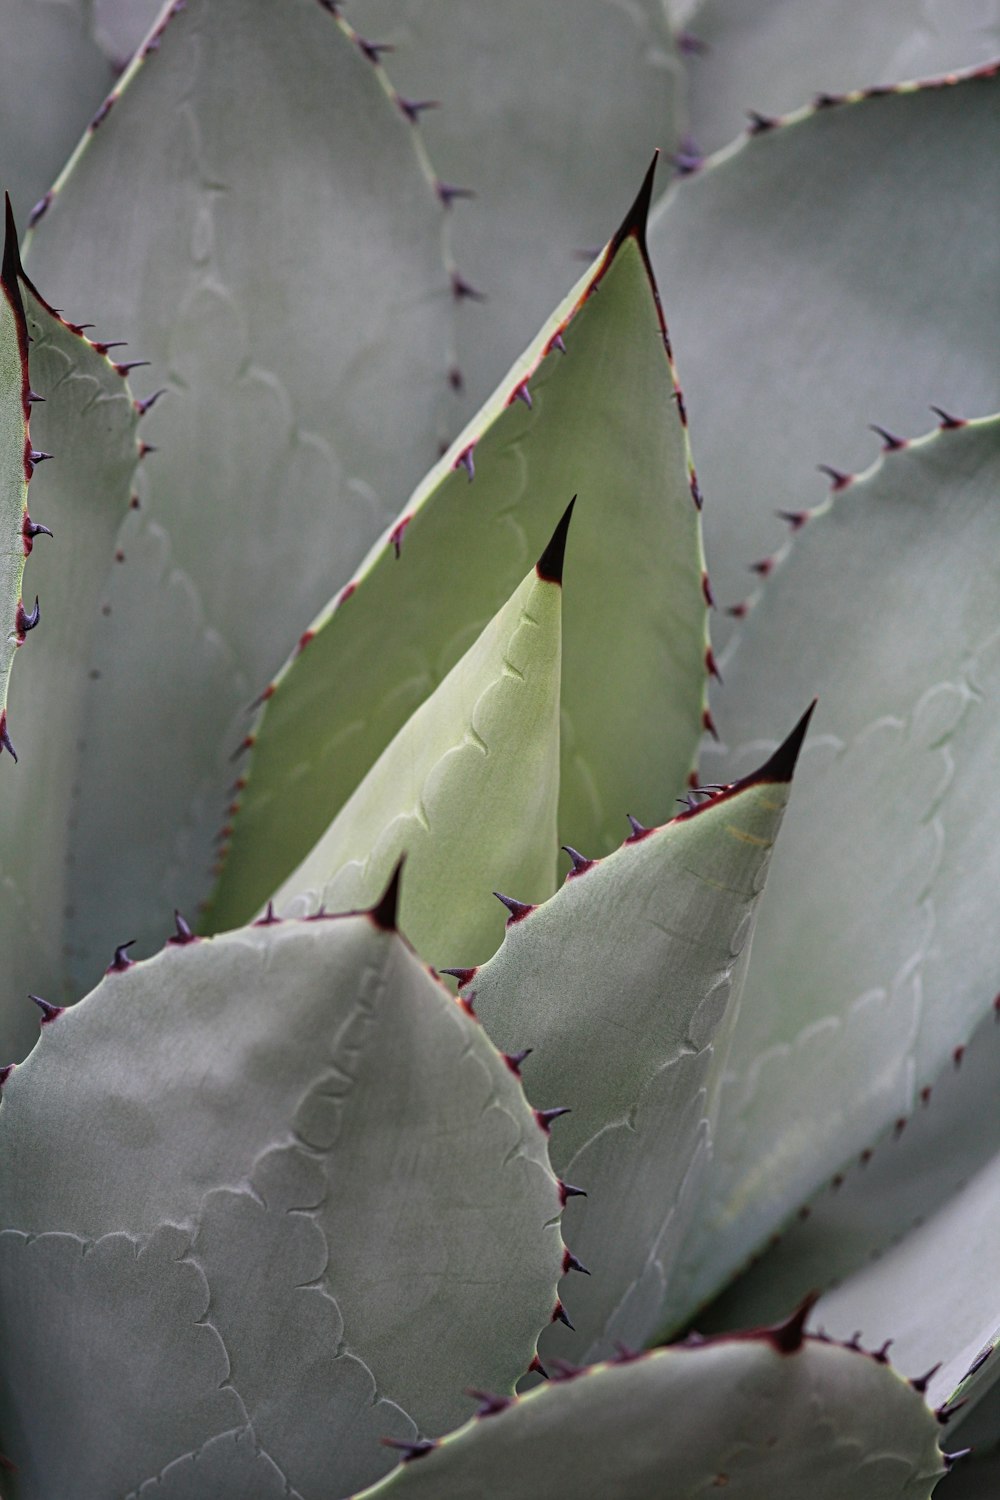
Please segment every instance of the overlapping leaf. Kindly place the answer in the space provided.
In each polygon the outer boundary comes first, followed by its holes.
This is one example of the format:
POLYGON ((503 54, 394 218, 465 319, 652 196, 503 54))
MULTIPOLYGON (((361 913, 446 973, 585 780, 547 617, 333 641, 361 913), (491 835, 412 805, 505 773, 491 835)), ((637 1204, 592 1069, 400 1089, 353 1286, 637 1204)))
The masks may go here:
POLYGON ((543 557, 432 696, 422 704, 384 752, 310 854, 274 896, 274 909, 291 915, 358 909, 376 899, 401 856, 407 857, 407 878, 401 920, 417 951, 439 966, 456 951, 482 962, 498 948, 503 932, 500 910, 491 892, 496 883, 535 902, 551 895, 556 885, 562 568, 572 501, 543 557))
MULTIPOLYGON (((465 1418, 468 1384, 512 1390, 551 1314, 564 1253, 559 1231, 560 1194, 547 1162, 545 1139, 514 1074, 479 1027, 392 930, 389 899, 371 916, 263 924, 206 942, 185 933, 147 964, 116 966, 86 1002, 46 1018, 39 1046, 4 1082, 0 1118, 0 1251, 5 1333, 0 1361, 0 1423, 6 1456, 19 1468, 17 1496, 131 1491, 249 1420, 262 1451, 305 1500, 342 1496, 382 1473, 392 1460, 378 1439, 442 1432, 465 1418)), ((243 1467, 235 1462, 211 1500, 242 1500, 243 1467)))
POLYGON ((395 733, 440 681, 538 558, 570 495, 580 492, 572 545, 573 584, 564 606, 559 836, 595 855, 615 847, 626 807, 650 822, 662 817, 687 778, 702 722, 705 677, 706 611, 695 481, 657 299, 644 256, 643 229, 652 176, 598 265, 584 275, 489 402, 426 479, 361 569, 304 636, 302 646, 272 685, 246 745, 253 751, 240 783, 229 850, 206 920, 215 929, 247 919, 306 854, 395 733))
POLYGON ((710 1203, 673 1290, 673 1314, 683 1321, 825 1178, 918 1105, 918 1097, 991 1008, 997 988, 996 949, 968 935, 992 930, 997 842, 993 805, 984 793, 993 772, 1000 644, 995 612, 997 495, 1000 490, 1000 418, 938 432, 893 454, 843 492, 806 527, 749 617, 728 675, 720 721, 742 741, 724 759, 731 771, 757 755, 777 706, 808 687, 820 696, 813 737, 801 764, 799 794, 772 873, 723 1100, 710 1203))
POLYGON ((836 96, 875 84, 884 86, 986 63, 1000 54, 1000 9, 994 0, 936 0, 917 8, 903 1, 826 0, 821 4, 803 4, 796 0, 749 0, 736 6, 723 0, 696 0, 683 7, 682 25, 686 33, 687 85, 685 92, 688 126, 699 149, 708 153, 722 147, 745 127, 748 110, 769 118, 793 111, 817 96, 836 96))
POLYGON ((888 1367, 849 1349, 808 1341, 796 1343, 785 1328, 773 1335, 665 1350, 588 1371, 534 1391, 509 1408, 479 1417, 427 1454, 408 1463, 363 1495, 365 1500, 469 1500, 488 1493, 492 1500, 577 1500, 584 1495, 644 1500, 654 1495, 694 1497, 722 1491, 741 1500, 800 1500, 804 1494, 825 1500, 927 1500, 944 1470, 936 1420, 919 1395, 888 1367))
MULTIPOLYGON (((136 435, 139 416, 124 380, 104 352, 56 315, 18 275, 30 339, 30 382, 43 401, 31 407, 31 442, 36 452, 53 454, 51 461, 36 463, 30 484, 27 534, 22 513, 7 518, 16 538, 9 557, 17 567, 25 565, 25 548, 30 550, 22 586, 31 603, 23 605, 22 626, 34 615, 33 597, 40 596, 39 624, 24 640, 10 684, 8 730, 20 760, 16 765, 4 754, 0 769, 0 950, 3 954, 3 989, 0 995, 0 1055, 7 1061, 24 1056, 37 1034, 37 1019, 25 998, 31 990, 62 998, 72 879, 66 859, 67 830, 77 815, 77 781, 83 730, 83 704, 95 670, 95 638, 106 621, 108 573, 113 567, 114 537, 128 509, 139 452, 136 435)), ((19 465, 23 475, 23 432, 19 465)), ((109 779, 121 772, 109 765, 109 779)))
POLYGON ((698 1207, 706 1166, 712 1150, 719 1084, 738 1011, 754 918, 807 717, 770 762, 740 784, 656 830, 637 834, 602 862, 580 866, 547 904, 510 922, 503 948, 463 984, 497 1043, 509 1051, 534 1050, 525 1066, 530 1096, 539 1108, 566 1107, 573 1112, 554 1126, 551 1153, 558 1172, 590 1196, 572 1211, 568 1242, 592 1275, 572 1278, 564 1293, 575 1334, 554 1325, 540 1351, 582 1360, 606 1356, 619 1340, 640 1345, 656 1330, 675 1257, 698 1207))
POLYGON ((485 301, 466 297, 457 325, 456 374, 463 386, 463 420, 483 401, 577 274, 576 262, 602 245, 622 205, 622 185, 638 180, 655 148, 670 152, 680 136, 680 63, 661 0, 639 0, 626 6, 599 0, 575 0, 571 11, 530 0, 465 0, 459 24, 452 8, 435 0, 350 0, 348 15, 366 36, 393 49, 387 65, 398 88, 413 100, 441 103, 422 114, 421 129, 444 183, 472 192, 475 201, 455 204, 452 238, 459 273, 485 301))
POLYGON ((174 7, 118 86, 47 203, 30 243, 29 269, 53 300, 152 363, 143 393, 166 387, 145 434, 160 450, 146 468, 142 510, 120 541, 126 561, 112 590, 105 672, 87 710, 81 816, 72 844, 78 868, 73 936, 80 979, 91 983, 109 945, 127 935, 149 945, 171 904, 191 909, 209 884, 214 840, 244 710, 311 615, 347 577, 436 452, 435 422, 446 381, 451 291, 441 249, 442 207, 415 149, 412 126, 380 73, 332 11, 313 0, 190 0, 174 7), (211 692, 201 692, 205 657, 218 673, 211 692))
POLYGON ((966 417, 997 409, 1000 392, 996 356, 995 223, 992 145, 1000 118, 1000 79, 989 69, 982 76, 871 96, 797 116, 784 125, 757 132, 675 187, 650 222, 650 249, 682 360, 685 395, 699 447, 699 472, 706 498, 706 544, 716 597, 726 606, 740 601, 748 590, 748 567, 783 540, 774 510, 800 511, 822 495, 814 468, 822 461, 842 470, 867 464, 873 449, 869 422, 904 435, 924 429, 929 403, 966 417))

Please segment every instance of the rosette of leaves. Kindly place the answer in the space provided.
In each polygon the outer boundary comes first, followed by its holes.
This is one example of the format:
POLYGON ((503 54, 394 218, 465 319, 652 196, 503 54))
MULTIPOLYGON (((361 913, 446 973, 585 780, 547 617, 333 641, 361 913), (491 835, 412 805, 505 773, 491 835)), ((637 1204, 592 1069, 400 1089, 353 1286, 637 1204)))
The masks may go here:
MULTIPOLYGON (((31 219, 22 265, 9 211, 0 303, 4 653, 0 814, 6 1056, 0 1100, 0 1486, 12 1497, 213 1497, 685 1495, 919 1497, 934 1491, 967 1438, 983 1449, 940 1492, 988 1494, 999 1308, 987 1258, 997 1222, 993 918, 998 436, 993 275, 988 153, 999 88, 991 67, 903 86, 910 36, 887 12, 817 64, 818 9, 755 5, 756 36, 785 38, 769 97, 740 140, 705 161, 686 134, 697 119, 712 145, 754 63, 718 7, 584 4, 571 66, 559 21, 537 7, 471 8, 459 27, 441 5, 194 0, 167 6, 141 41, 134 10, 17 3, 14 58, 50 48, 50 23, 129 64, 31 219), (679 171, 655 203, 653 168, 619 228, 580 276, 572 255, 607 234, 622 183, 660 144, 679 171), (816 500, 808 466, 830 456, 830 496, 816 500), (884 453, 865 468, 860 434, 875 421, 884 453), (739 568, 759 550, 753 594, 740 600, 739 568), (792 530, 783 547, 768 540, 774 508, 792 530), (614 89, 588 86, 614 57, 614 89), (910 440, 930 402, 936 430, 910 440)), ((996 37, 965 14, 917 49, 923 69, 982 63, 996 37)))

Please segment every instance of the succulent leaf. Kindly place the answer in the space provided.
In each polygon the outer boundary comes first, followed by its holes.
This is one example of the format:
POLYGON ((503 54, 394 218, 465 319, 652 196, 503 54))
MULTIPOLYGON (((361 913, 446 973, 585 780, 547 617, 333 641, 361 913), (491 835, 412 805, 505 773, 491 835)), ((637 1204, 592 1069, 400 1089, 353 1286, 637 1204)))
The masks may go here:
POLYGON ((115 80, 107 58, 88 33, 86 0, 55 4, 29 0, 1 0, 0 31, 5 41, 0 53, 0 184, 8 189, 18 223, 25 224, 32 209, 51 184, 115 80))
POLYGON ((191 912, 210 882, 219 809, 233 770, 225 761, 245 722, 246 704, 274 671, 309 616, 343 583, 436 452, 436 410, 446 394, 451 291, 440 245, 444 211, 414 147, 413 130, 387 93, 384 80, 333 12, 312 0, 193 0, 165 11, 155 33, 116 87, 106 116, 75 153, 31 239, 27 266, 51 297, 79 317, 79 308, 151 365, 143 396, 166 386, 143 431, 158 451, 143 467, 142 508, 120 543, 127 560, 111 591, 115 668, 91 710, 81 768, 81 821, 72 843, 80 877, 73 892, 75 974, 89 985, 124 925, 146 951, 155 943, 155 912, 176 905, 191 912), (198 671, 210 645, 222 670, 212 692, 201 694, 198 671), (162 596, 164 576, 179 597, 150 620, 148 601, 162 596), (187 708, 190 693, 198 694, 198 735, 192 735, 187 708), (118 762, 121 743, 131 745, 127 770, 118 762), (109 762, 118 768, 113 787, 101 773, 109 762))
POLYGON ((496 884, 531 903, 547 899, 556 886, 562 586, 562 554, 570 510, 556 532, 557 561, 547 552, 432 695, 421 704, 380 757, 310 854, 273 897, 274 910, 290 915, 359 909, 376 899, 403 854, 408 865, 399 921, 418 952, 439 966, 457 951, 474 963, 488 959, 503 936, 503 913, 491 891, 496 884))
POLYGON ((889 1132, 871 1143, 799 1210, 795 1220, 784 1229, 779 1240, 698 1321, 702 1331, 752 1326, 779 1316, 813 1289, 825 1290, 842 1282, 938 1210, 964 1184, 1000 1152, 1000 1031, 994 1011, 977 1029, 968 1044, 947 1062, 935 1082, 922 1088, 913 1114, 897 1118, 889 1132))
MULTIPOLYGON (((117 530, 128 511, 139 450, 136 438, 138 415, 127 384, 104 352, 52 311, 33 286, 12 270, 12 280, 19 288, 30 338, 29 395, 44 398, 31 406, 31 447, 54 454, 52 461, 36 465, 29 488, 30 511, 17 514, 19 502, 14 491, 6 525, 16 526, 17 546, 0 559, 0 567, 25 568, 25 582, 9 586, 28 595, 41 597, 42 624, 24 640, 23 657, 10 682, 9 723, 21 764, 0 761, 0 950, 3 954, 3 993, 0 999, 0 1056, 22 1058, 37 1037, 37 1016, 23 1000, 31 989, 62 999, 69 875, 66 860, 67 828, 74 819, 84 703, 96 669, 95 646, 101 630, 117 530)), ((24 417, 17 473, 24 475, 24 417)), ((121 768, 109 765, 105 773, 111 781, 121 768)), ((32 615, 23 604, 26 627, 32 615)))
POLYGON ((0 1356, 0 1431, 28 1494, 128 1492, 221 1433, 249 1422, 265 1452, 303 1497, 342 1495, 382 1473, 391 1460, 379 1437, 439 1433, 465 1418, 467 1383, 511 1392, 552 1312, 562 1260, 559 1188, 546 1159, 546 1135, 523 1096, 520 1082, 472 1017, 423 967, 394 930, 390 900, 371 914, 300 922, 269 921, 210 941, 182 937, 150 961, 112 970, 90 997, 54 1018, 32 1055, 7 1078, 0 1103, 3 1303, 30 1321, 31 1336, 5 1338, 0 1356), (137 1293, 115 1304, 116 1267, 132 1266, 137 1293), (119 1336, 142 1345, 128 1360, 101 1355, 119 1336), (166 1404, 148 1394, 152 1372, 172 1389, 166 1404), (143 1266, 165 1257, 172 1271, 143 1279, 143 1266))
POLYGON ((580 494, 572 541, 572 586, 564 602, 559 837, 595 855, 617 844, 623 808, 654 822, 685 783, 701 731, 705 697, 706 605, 698 513, 692 499, 693 471, 655 291, 643 256, 642 234, 650 177, 634 208, 598 263, 577 284, 494 395, 429 475, 352 581, 314 622, 298 651, 274 681, 247 742, 250 748, 228 855, 205 921, 214 930, 246 919, 306 854, 392 737, 441 680, 537 559, 572 492, 580 494), (441 556, 455 560, 442 577, 441 556))
POLYGON ((639 179, 656 147, 671 152, 681 134, 681 67, 661 0, 640 0, 625 7, 602 0, 574 0, 571 26, 561 7, 526 0, 465 0, 459 25, 452 9, 433 0, 351 0, 349 16, 363 34, 393 48, 387 62, 395 85, 409 98, 440 101, 441 107, 424 113, 420 127, 443 183, 473 191, 473 201, 455 204, 451 238, 457 266, 486 300, 464 299, 458 312, 456 360, 464 394, 465 416, 471 415, 520 353, 575 275, 580 255, 601 245, 621 208, 621 184, 639 179), (609 87, 609 80, 626 80, 627 88, 609 87), (498 60, 517 58, 514 66, 498 66, 498 60))
POLYGON ((695 0, 683 22, 685 36, 681 46, 687 60, 685 93, 691 134, 703 152, 714 152, 746 128, 748 109, 767 119, 781 116, 816 97, 833 100, 876 83, 883 86, 987 63, 1000 54, 1000 12, 991 0, 948 0, 947 6, 925 7, 918 20, 906 5, 871 4, 869 0, 832 0, 820 5, 803 5, 793 0, 756 0, 736 6, 721 0, 695 0))
POLYGON ((650 251, 671 317, 674 345, 682 351, 686 401, 699 442, 699 474, 706 497, 706 544, 719 605, 734 606, 747 592, 748 566, 772 553, 783 540, 773 511, 799 512, 821 493, 815 465, 824 461, 849 469, 870 463, 873 422, 903 436, 924 430, 929 404, 969 417, 999 408, 994 320, 982 313, 995 302, 994 209, 982 187, 987 143, 996 135, 1000 77, 986 70, 970 78, 856 98, 834 108, 807 110, 779 127, 752 134, 697 173, 679 182, 651 218, 650 251), (719 318, 720 296, 726 298, 726 318, 719 318))
POLYGON ((887 1366, 853 1350, 800 1337, 796 1346, 785 1350, 773 1335, 662 1350, 598 1367, 534 1390, 505 1410, 475 1419, 418 1460, 405 1464, 357 1500, 467 1500, 488 1493, 491 1500, 576 1500, 585 1495, 615 1496, 615 1500, 647 1500, 652 1495, 699 1496, 721 1491, 750 1500, 800 1500, 803 1495, 829 1500, 926 1500, 945 1471, 935 1418, 919 1394, 887 1366))
POLYGON ((0 274, 0 518, 4 539, 0 552, 0 753, 17 760, 7 723, 10 676, 16 651, 24 638, 19 623, 22 581, 28 548, 25 530, 28 484, 33 469, 29 421, 28 333, 18 273, 19 265, 13 215, 8 197, 2 267, 0 274))
POLYGON ((568 1232, 571 1249, 593 1276, 571 1277, 564 1294, 576 1334, 554 1325, 540 1347, 543 1363, 550 1353, 588 1360, 613 1352, 616 1341, 641 1345, 657 1328, 672 1264, 697 1206, 706 1164, 712 1150, 718 1088, 739 1003, 756 908, 808 714, 777 756, 752 777, 655 830, 642 831, 601 861, 571 874, 551 901, 509 926, 502 949, 467 982, 467 992, 497 1044, 509 1051, 531 1047, 526 1082, 535 1106, 567 1105, 573 1112, 553 1127, 550 1153, 557 1172, 589 1195, 571 1210, 568 1232))
POLYGON ((1000 1298, 997 1294, 995 1258, 983 1248, 994 1246, 1000 1237, 1000 1152, 934 1214, 913 1229, 900 1242, 821 1299, 811 1318, 834 1336, 848 1337, 859 1328, 872 1348, 891 1338, 893 1364, 914 1379, 931 1372, 924 1385, 931 1406, 959 1407, 979 1401, 1000 1376, 1000 1298))
POLYGON ((674 1289, 674 1313, 683 1322, 822 1182, 904 1115, 991 1009, 997 989, 996 960, 990 944, 969 943, 968 932, 991 929, 996 841, 994 819, 982 793, 993 771, 1000 643, 996 624, 995 503, 1000 487, 1000 417, 939 431, 892 454, 838 495, 803 529, 747 619, 728 671, 720 724, 738 726, 743 744, 725 754, 726 775, 758 756, 770 713, 806 683, 821 699, 814 731, 799 771, 800 792, 772 870, 722 1105, 708 1207, 674 1289))

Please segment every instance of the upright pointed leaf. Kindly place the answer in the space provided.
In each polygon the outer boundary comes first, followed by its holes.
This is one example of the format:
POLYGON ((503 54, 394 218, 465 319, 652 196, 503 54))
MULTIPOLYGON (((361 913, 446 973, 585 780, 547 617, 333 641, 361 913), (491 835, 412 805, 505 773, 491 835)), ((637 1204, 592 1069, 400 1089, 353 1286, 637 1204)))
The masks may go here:
POLYGON ((452 240, 458 274, 478 296, 463 296, 457 329, 456 378, 462 383, 463 420, 484 400, 577 273, 575 263, 602 244, 621 207, 621 185, 638 179, 655 149, 672 152, 681 134, 681 65, 661 0, 640 0, 625 6, 601 0, 574 0, 570 19, 563 7, 529 0, 465 0, 459 25, 453 8, 436 0, 350 0, 350 18, 370 40, 393 47, 387 63, 395 84, 409 99, 440 102, 421 116, 421 129, 447 194, 453 187, 473 193, 471 202, 454 202, 452 240))
MULTIPOLYGON (((447 1431, 469 1411, 466 1384, 511 1391, 552 1311, 562 1258, 559 1190, 547 1161, 545 1137, 512 1071, 468 1012, 427 972, 395 930, 392 894, 371 914, 299 923, 270 921, 206 942, 180 927, 176 941, 146 964, 117 963, 88 999, 47 1019, 38 1047, 6 1080, 0 1105, 0 1293, 7 1321, 0 1357, 0 1432, 26 1494, 127 1493, 229 1429, 250 1421, 259 1444, 303 1500, 333 1500, 376 1478, 393 1460, 378 1439, 447 1431)), ((239 1500, 230 1487, 211 1500, 239 1500)))
POLYGON ((28 333, 18 273, 16 231, 8 198, 2 268, 0 272, 0 524, 4 541, 0 549, 0 753, 17 760, 7 723, 7 709, 10 676, 16 652, 24 637, 20 614, 22 581, 29 540, 25 535, 28 483, 34 469, 29 427, 28 333))
POLYGON ((675 1316, 683 1321, 816 1187, 919 1103, 919 1096, 990 1010, 998 988, 995 946, 968 938, 993 929, 998 840, 994 802, 984 794, 994 772, 1000 640, 996 619, 1000 417, 942 430, 891 455, 841 493, 803 531, 749 617, 728 673, 719 722, 740 741, 724 759, 728 769, 759 755, 769 715, 807 684, 820 696, 814 735, 801 763, 799 795, 772 872, 725 1093, 708 1211, 685 1273, 675 1280, 675 1316))
POLYGON ((73 894, 77 973, 92 981, 120 922, 146 946, 172 904, 192 909, 209 882, 219 807, 232 774, 226 762, 247 706, 313 612, 343 583, 437 450, 434 413, 446 387, 451 289, 439 243, 444 211, 415 149, 413 128, 381 76, 330 8, 311 0, 190 0, 173 6, 110 98, 106 117, 88 135, 48 201, 30 243, 29 270, 71 314, 96 319, 105 337, 130 340, 129 356, 151 361, 141 394, 167 390, 150 414, 146 437, 160 450, 145 468, 140 543, 121 542, 132 580, 121 577, 111 594, 116 670, 89 711, 82 776, 87 831, 73 845, 81 877, 73 894), (201 663, 189 651, 208 636, 225 671, 199 703, 198 735, 178 705, 200 691, 201 663), (149 602, 162 597, 163 553, 181 595, 150 622, 149 602), (129 772, 108 783, 100 767, 130 744, 129 772))
POLYGON ((643 227, 652 177, 648 177, 637 202, 600 261, 574 288, 488 403, 430 474, 360 570, 304 635, 297 652, 274 681, 245 745, 252 753, 240 779, 229 849, 206 920, 216 930, 247 918, 308 851, 401 725, 438 684, 537 559, 565 506, 567 494, 580 492, 572 544, 573 585, 564 604, 560 837, 594 854, 615 847, 625 807, 651 822, 664 814, 687 777, 702 724, 705 680, 706 601, 693 470, 656 293, 644 256, 643 227))
MULTIPOLYGON (((24 997, 33 990, 63 999, 68 938, 71 873, 67 851, 68 831, 78 813, 77 784, 83 730, 83 704, 96 670, 96 645, 107 619, 107 589, 116 532, 128 510, 139 450, 135 439, 139 416, 124 380, 102 349, 65 322, 18 276, 30 339, 30 386, 43 400, 31 406, 31 446, 54 457, 36 464, 30 486, 30 511, 7 520, 16 526, 17 545, 5 560, 25 568, 22 625, 13 638, 24 640, 10 685, 9 732, 21 761, 0 763, 0 951, 3 955, 3 987, 0 996, 0 1053, 7 1061, 24 1056, 37 1035, 37 1019, 24 997), (36 594, 41 600, 36 628, 27 633, 36 594)), ((19 475, 24 474, 22 433, 19 475)))
POLYGON ((531 1099, 539 1108, 568 1107, 573 1113, 553 1125, 551 1156, 557 1172, 588 1195, 569 1219, 569 1247, 592 1275, 569 1277, 562 1292, 575 1333, 554 1324, 540 1352, 588 1360, 609 1354, 618 1340, 639 1345, 655 1332, 674 1260, 696 1210, 714 1133, 719 1083, 739 1005, 755 912, 808 714, 778 753, 754 775, 656 830, 639 832, 603 861, 579 867, 545 906, 509 922, 505 944, 490 962, 463 982, 495 1041, 510 1053, 533 1049, 524 1069, 531 1099))
POLYGON ((650 1496, 695 1497, 723 1491, 746 1500, 800 1500, 803 1495, 829 1500, 927 1500, 946 1468, 938 1443, 938 1423, 920 1396, 889 1368, 849 1349, 789 1337, 785 1328, 742 1341, 722 1340, 699 1347, 668 1349, 594 1369, 535 1390, 507 1410, 475 1419, 418 1461, 407 1463, 358 1500, 465 1500, 487 1492, 493 1500, 575 1500, 584 1495, 614 1496, 616 1500, 649 1500, 650 1496))
POLYGON ((785 540, 774 510, 798 511, 824 498, 816 464, 847 470, 867 464, 875 450, 868 423, 880 424, 892 437, 924 430, 929 403, 966 417, 997 409, 1000 392, 997 369, 992 142, 1000 113, 1000 77, 989 69, 972 78, 854 98, 836 107, 807 111, 772 129, 758 130, 675 188, 652 218, 649 247, 672 317, 672 334, 682 362, 687 403, 699 442, 699 471, 706 497, 707 546, 716 598, 727 607, 744 598, 749 586, 748 567, 785 540))
POLYGON ((529 902, 545 900, 556 885, 562 582, 562 565, 572 503, 540 561, 434 693, 413 713, 306 859, 273 897, 276 910, 290 914, 358 909, 375 900, 402 855, 408 864, 401 919, 417 950, 439 966, 457 952, 479 963, 496 951, 503 934, 501 910, 492 893, 495 884, 529 902))

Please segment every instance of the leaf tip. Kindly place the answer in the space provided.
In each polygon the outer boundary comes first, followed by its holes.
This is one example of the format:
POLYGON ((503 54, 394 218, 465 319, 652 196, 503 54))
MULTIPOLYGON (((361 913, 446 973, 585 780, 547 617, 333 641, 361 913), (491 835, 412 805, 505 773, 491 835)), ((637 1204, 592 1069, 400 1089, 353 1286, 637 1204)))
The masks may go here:
POLYGON ((787 783, 791 782, 801 748, 818 700, 815 697, 792 731, 760 768, 743 779, 738 785, 746 787, 762 783, 787 783))
POLYGON ((538 579, 562 585, 566 542, 570 523, 577 496, 574 495, 565 510, 540 558, 536 564, 536 571, 538 579))

